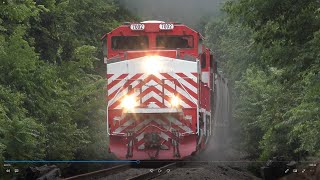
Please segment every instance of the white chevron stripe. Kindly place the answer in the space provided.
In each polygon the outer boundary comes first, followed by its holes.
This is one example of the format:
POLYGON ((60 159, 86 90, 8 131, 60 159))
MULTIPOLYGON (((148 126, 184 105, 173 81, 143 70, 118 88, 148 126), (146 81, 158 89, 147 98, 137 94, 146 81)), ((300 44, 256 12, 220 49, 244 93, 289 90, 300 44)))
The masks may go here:
POLYGON ((197 102, 197 99, 196 99, 192 96, 187 93, 189 92, 187 92, 183 89, 179 87, 177 87, 177 92, 178 92, 183 95, 186 99, 188 99, 192 102, 197 102))
MULTIPOLYGON (((187 104, 182 100, 181 99, 180 105, 184 108, 190 108, 191 106, 187 104)), ((173 93, 165 89, 165 94, 169 95, 173 93)))
POLYGON ((142 103, 146 102, 148 99, 152 98, 152 97, 156 99, 161 103, 162 101, 162 97, 156 93, 152 91, 151 92, 142 97, 142 103))
MULTIPOLYGON (((192 91, 195 93, 197 93, 197 87, 195 87, 185 80, 185 78, 182 78, 175 73, 170 73, 170 75, 176 79, 179 79, 181 83, 182 84, 186 87, 187 87, 192 91)), ((193 78, 191 77, 195 77, 190 73, 183 72, 183 74, 184 74, 189 77, 190 77, 190 80, 195 81, 193 82, 197 83, 197 78, 193 78)))
MULTIPOLYGON (((168 126, 169 125, 160 119, 149 118, 151 119, 147 119, 141 122, 141 123, 136 126, 135 131, 139 131, 146 125, 153 121, 160 125, 162 125, 162 127, 168 126)), ((165 129, 168 130, 169 130, 170 126, 165 129)))
MULTIPOLYGON (((189 95, 185 92, 180 90, 180 91, 178 90, 182 88, 180 88, 176 87, 177 91, 178 92, 184 96, 183 98, 187 98, 188 96, 189 95)), ((172 92, 166 89, 164 89, 164 94, 170 97, 173 95, 172 92)), ((191 106, 187 104, 182 100, 181 101, 180 105, 185 108, 190 108, 191 106)), ((174 83, 173 83, 170 81, 166 81, 166 84, 172 88, 175 89, 175 87, 174 83)), ((167 106, 169 107, 172 105, 167 106)))
MULTIPOLYGON (((197 87, 195 87, 188 82, 183 78, 182 78, 175 73, 166 73, 175 79, 179 79, 183 85, 187 87, 194 92, 197 93, 197 87)), ((192 72, 186 73, 188 72, 183 72, 183 74, 185 74, 187 76, 196 83, 197 83, 197 78, 194 77, 191 73, 192 72)), ((164 76, 160 75, 157 77, 160 79, 167 79, 164 76)), ((170 87, 174 88, 174 86, 170 85, 170 87)), ((165 81, 168 82, 170 81, 165 81)), ((173 82, 172 84, 174 85, 173 82)))
MULTIPOLYGON (((183 89, 177 86, 171 81, 165 81, 168 86, 174 89, 176 88, 177 92, 178 92, 184 97, 182 98, 188 99, 192 102, 197 102, 197 99, 191 96, 183 89)), ((179 77, 179 76, 174 73, 170 73, 171 76, 175 78, 179 78, 179 80, 183 85, 187 87, 194 92, 197 93, 197 88, 196 88, 190 84, 184 79, 179 77)), ((160 91, 162 91, 162 86, 153 80, 150 80, 146 85, 142 86, 142 91, 146 90, 149 86, 153 86, 159 90, 160 91)), ((162 97, 154 92, 149 93, 143 97, 143 102, 152 97, 156 98, 159 102, 162 102, 162 97)), ((114 92, 123 85, 126 82, 125 78, 118 83, 114 86, 112 88, 108 89, 108 93, 110 94, 114 92)), ((127 93, 127 89, 122 89, 119 94, 115 97, 114 98, 113 103, 108 105, 110 106, 119 100, 127 93)), ((185 108, 190 108, 190 105, 186 104, 182 99, 181 106, 185 108)), ((134 87, 141 82, 139 81, 141 80, 136 80, 131 83, 132 87, 134 87)), ((154 74, 157 78, 162 79, 166 79, 160 74, 154 74)), ((150 75, 146 74, 144 74, 138 79, 144 79, 148 77, 150 75)), ((165 106, 167 107, 171 107, 170 102, 169 102, 165 100, 165 106)), ((188 73, 184 72, 184 74, 188 76, 193 77, 193 76, 190 72, 188 73)), ((168 95, 172 93, 166 89, 165 90, 165 94, 168 95)), ((121 109, 121 105, 118 105, 115 109, 121 109)), ((133 75, 129 75, 126 79, 130 79, 133 75)), ((114 75, 114 79, 118 78, 120 76, 114 75)), ((196 82, 196 78, 192 78, 194 82, 196 82)))
MULTIPOLYGON (((171 126, 159 118, 155 119, 152 116, 151 118, 143 121, 139 124, 136 126, 135 130, 136 132, 140 130, 146 126, 148 124, 152 122, 156 122, 157 124, 161 125, 161 127, 169 131, 170 127, 171 126)), ((165 115, 166 119, 170 121, 172 123, 180 127, 187 132, 189 132, 192 130, 186 126, 185 126, 177 119, 169 115, 165 115)), ((113 132, 117 133, 120 133, 126 128, 134 123, 134 120, 131 119, 126 122, 120 127, 119 127, 113 132)), ((164 140, 169 142, 170 136, 164 132, 160 132, 159 136, 164 140)), ((141 132, 137 137, 136 135, 137 142, 139 142, 143 140, 145 132, 141 132)), ((143 143, 137 148, 139 149, 143 149, 145 148, 145 144, 143 143)))
POLYGON ((142 87, 142 91, 144 91, 148 89, 150 87, 148 86, 153 86, 161 92, 162 92, 162 86, 163 85, 159 84, 153 80, 150 81, 146 84, 143 86, 142 87))
MULTIPOLYGON (((112 88, 108 89, 108 94, 111 94, 120 87, 128 80, 125 79, 129 79, 132 78, 135 74, 131 75, 129 75, 124 79, 123 79, 118 83, 114 86, 112 88)), ((147 75, 146 74, 142 74, 144 75, 140 76, 140 78, 132 82, 131 83, 132 87, 134 87, 141 82, 138 80, 145 79, 147 75)), ((111 79, 108 79, 108 85, 109 84, 114 80, 109 81, 111 79)), ((113 75, 118 77, 121 76, 121 73, 120 75, 113 75)), ((127 89, 122 89, 122 91, 126 90, 127 89)))
MULTIPOLYGON (((194 103, 192 104, 197 104, 197 102, 193 96, 192 97, 190 93, 189 95, 189 92, 184 88, 186 87, 182 87, 181 89, 184 90, 182 91, 188 95, 188 99, 192 101, 194 103)), ((180 83, 181 86, 181 82, 179 81, 177 82, 180 83)), ((179 88, 179 89, 180 89, 180 88, 179 88)))
POLYGON ((119 105, 114 108, 115 109, 122 109, 122 107, 120 103, 119 105))
POLYGON ((146 125, 152 121, 152 119, 148 119, 143 121, 135 127, 135 131, 139 131, 146 125))
MULTIPOLYGON (((114 101, 113 99, 112 104, 109 104, 110 107, 112 105, 121 99, 126 95, 128 90, 126 89, 121 89, 119 93, 115 98, 114 96, 114 101)), ((140 83, 140 78, 136 80, 131 83, 130 86, 131 84, 133 88, 134 87, 140 83)), ((121 109, 121 105, 119 105, 115 108, 113 109, 121 109)), ((143 78, 147 75, 142 75, 141 78, 143 78)), ((140 93, 136 93, 134 95, 136 96, 140 93)), ((108 93, 110 94, 112 93, 109 93, 109 90, 108 93)))
MULTIPOLYGON (((183 89, 177 86, 176 87, 177 92, 178 92, 184 96, 184 98, 186 98, 193 102, 197 102, 197 100, 191 96, 191 99, 189 96, 187 92, 183 89)), ((174 89, 175 88, 175 84, 170 81, 168 81, 167 85, 168 85, 174 89)))
POLYGON ((168 131, 169 131, 170 127, 170 124, 165 123, 163 120, 159 119, 155 119, 154 122, 155 122, 160 125, 160 126, 168 131))
POLYGON ((173 116, 165 115, 166 118, 172 123, 178 126, 186 132, 192 132, 192 131, 189 127, 182 124, 179 120, 172 117, 173 116))
POLYGON ((196 77, 191 73, 196 73, 194 72, 183 72, 186 76, 191 78, 196 84, 197 82, 197 77, 196 77))
POLYGON ((112 87, 113 88, 108 89, 108 94, 111 94, 123 86, 123 85, 126 81, 126 79, 122 79, 122 80, 112 87))
MULTIPOLYGON (((159 135, 160 137, 167 141, 169 140, 170 136, 169 136, 163 132, 162 131, 159 135)), ((143 132, 138 136, 136 138, 138 143, 139 142, 140 142, 144 137, 145 132, 143 132)))
POLYGON ((143 139, 145 132, 142 132, 141 134, 136 137, 136 138, 138 142, 143 139))
POLYGON ((141 144, 138 148, 140 150, 146 149, 145 148, 145 144, 141 144))
POLYGON ((168 141, 170 137, 166 134, 163 132, 160 133, 160 137, 161 137, 167 141, 168 141))
POLYGON ((143 80, 149 76, 146 74, 142 74, 144 75, 141 75, 138 79, 131 83, 132 87, 134 87, 140 83, 140 80, 143 80))
POLYGON ((112 74, 114 75, 109 78, 108 79, 108 84, 109 84, 113 81, 119 78, 122 74, 112 74))
MULTIPOLYGON (((109 107, 115 103, 120 99, 124 97, 127 93, 127 90, 123 90, 125 91, 121 91, 116 95, 118 96, 114 97, 112 101, 110 99, 108 102, 108 107, 109 107)), ((117 105, 117 108, 114 109, 121 109, 121 103, 118 107, 117 105)))
POLYGON ((120 133, 126 128, 134 123, 134 120, 131 119, 131 120, 126 121, 124 124, 117 128, 114 132, 116 133, 120 133))
POLYGON ((156 82, 153 80, 151 80, 145 84, 144 85, 142 88, 144 90, 148 88, 148 86, 156 86, 154 87, 158 86, 162 86, 160 85, 156 82))
MULTIPOLYGON (((110 106, 114 104, 114 103, 118 101, 122 98, 127 94, 127 89, 121 89, 121 90, 118 96, 114 97, 113 103, 108 106, 110 106)), ((143 74, 140 78, 130 83, 131 86, 132 84, 132 88, 133 87, 137 86, 140 82, 140 80, 142 80, 146 78, 147 76, 147 74, 143 74)), ((121 109, 121 105, 120 105, 115 108, 113 109, 121 109)), ((110 94, 113 93, 108 91, 109 95, 110 94)), ((136 96, 139 94, 135 94, 136 96)), ((131 75, 130 79, 132 77, 131 75)))

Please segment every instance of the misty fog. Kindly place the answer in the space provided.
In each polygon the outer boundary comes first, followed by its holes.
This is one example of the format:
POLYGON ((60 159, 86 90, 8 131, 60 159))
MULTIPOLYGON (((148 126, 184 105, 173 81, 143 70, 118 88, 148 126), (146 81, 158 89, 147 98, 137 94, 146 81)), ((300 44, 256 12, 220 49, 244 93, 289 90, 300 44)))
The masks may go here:
POLYGON ((142 18, 142 20, 159 20, 176 22, 180 22, 192 27, 195 27, 202 17, 209 16, 216 16, 220 13, 220 9, 224 0, 118 0, 127 8, 132 12, 136 14, 142 18))

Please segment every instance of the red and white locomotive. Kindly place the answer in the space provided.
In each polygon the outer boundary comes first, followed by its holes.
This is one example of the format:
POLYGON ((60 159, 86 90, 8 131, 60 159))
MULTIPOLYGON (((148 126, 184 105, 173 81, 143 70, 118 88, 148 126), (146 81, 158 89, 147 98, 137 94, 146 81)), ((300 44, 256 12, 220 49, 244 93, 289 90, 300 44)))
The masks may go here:
POLYGON ((104 60, 107 66, 107 118, 109 141, 109 150, 120 159, 146 160, 151 159, 182 159, 196 153, 205 148, 213 128, 213 119, 211 111, 211 104, 214 85, 215 64, 209 49, 205 48, 200 34, 185 25, 178 23, 170 23, 159 21, 145 21, 140 23, 125 23, 107 34, 102 38, 104 46, 104 60))

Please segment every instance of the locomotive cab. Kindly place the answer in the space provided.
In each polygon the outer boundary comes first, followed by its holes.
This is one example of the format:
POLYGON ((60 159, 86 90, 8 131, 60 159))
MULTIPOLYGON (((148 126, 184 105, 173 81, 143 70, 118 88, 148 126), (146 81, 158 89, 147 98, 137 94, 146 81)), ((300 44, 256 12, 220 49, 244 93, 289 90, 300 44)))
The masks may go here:
POLYGON ((158 55, 169 56, 165 51, 173 51, 180 50, 179 55, 186 54, 194 57, 198 57, 198 40, 200 35, 195 31, 191 29, 186 26, 179 23, 166 23, 162 21, 145 21, 140 23, 125 23, 119 27, 104 36, 103 38, 105 41, 104 45, 108 50, 105 55, 105 60, 117 59, 121 60, 130 59, 130 56, 125 56, 126 53, 130 53, 133 57, 158 55))
POLYGON ((107 119, 110 151, 120 159, 133 159, 137 160, 152 159, 179 159, 184 158, 204 148, 212 129, 211 126, 212 122, 210 104, 210 79, 214 76, 210 76, 210 51, 198 42, 201 38, 199 33, 180 23, 168 23, 161 21, 145 21, 140 23, 125 23, 103 37, 104 51, 104 60, 107 65, 107 119))

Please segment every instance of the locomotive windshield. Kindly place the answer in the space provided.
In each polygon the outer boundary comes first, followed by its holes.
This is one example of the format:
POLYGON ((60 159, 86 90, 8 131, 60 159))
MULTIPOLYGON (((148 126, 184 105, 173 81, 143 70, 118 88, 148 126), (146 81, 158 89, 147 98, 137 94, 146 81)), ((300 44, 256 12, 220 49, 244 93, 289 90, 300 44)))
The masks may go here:
POLYGON ((186 48, 193 48, 193 36, 174 36, 162 35, 156 37, 156 44, 157 48, 165 49, 169 49, 186 48))
POLYGON ((147 36, 115 36, 111 38, 112 44, 112 49, 119 50, 141 50, 146 49, 149 47, 148 38, 147 36))

